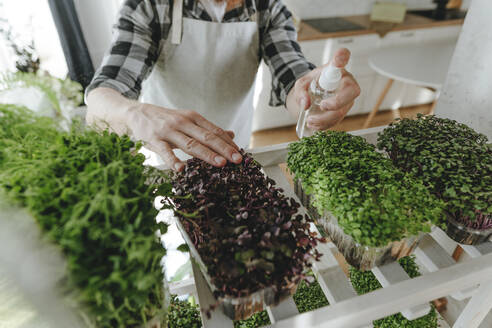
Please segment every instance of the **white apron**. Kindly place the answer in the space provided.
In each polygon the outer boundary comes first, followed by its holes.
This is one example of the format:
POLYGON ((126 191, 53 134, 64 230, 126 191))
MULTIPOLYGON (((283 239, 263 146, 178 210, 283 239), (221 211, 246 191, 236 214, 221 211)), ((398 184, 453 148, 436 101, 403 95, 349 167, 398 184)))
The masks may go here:
MULTIPOLYGON (((254 83, 258 67, 259 35, 257 22, 219 23, 183 18, 182 13, 183 0, 174 0, 173 15, 171 32, 162 49, 161 54, 148 79, 143 83, 142 102, 172 109, 183 109, 194 110, 216 125, 226 130, 234 130, 236 143, 239 147, 247 148, 250 140, 252 124, 254 83)), ((181 152, 176 152, 177 156, 184 160, 181 152)), ((157 164, 163 164, 159 159, 157 164)))

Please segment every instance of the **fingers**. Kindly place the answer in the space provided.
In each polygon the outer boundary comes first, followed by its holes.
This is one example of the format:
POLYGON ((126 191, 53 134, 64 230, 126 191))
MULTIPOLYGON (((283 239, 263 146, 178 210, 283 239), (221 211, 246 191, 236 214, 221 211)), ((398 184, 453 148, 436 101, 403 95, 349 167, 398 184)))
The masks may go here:
MULTIPOLYGON (((238 164, 242 161, 242 157, 238 150, 225 141, 217 135, 211 131, 203 128, 197 125, 191 124, 186 124, 181 127, 181 131, 188 136, 197 140, 202 145, 212 150, 217 154, 223 157, 231 162, 238 164)), ((218 163, 218 162, 212 165, 218 164, 222 167, 222 162, 218 163)), ((227 132, 225 132, 228 136, 227 132)))
POLYGON ((234 134, 232 131, 225 131, 219 127, 212 123, 206 119, 201 115, 192 111, 188 111, 187 116, 197 125, 211 132, 216 135, 222 139, 231 146, 237 150, 240 148, 233 142, 234 134), (232 137, 231 135, 232 132, 232 137))
POLYGON ((349 50, 346 48, 341 48, 336 51, 333 57, 333 63, 335 67, 341 68, 345 67, 348 63, 350 59, 351 54, 349 50))
POLYGON ((339 123, 344 118, 347 113, 351 108, 354 103, 353 101, 336 111, 327 111, 320 114, 310 115, 307 120, 307 124, 308 128, 316 131, 329 129, 339 123))
POLYGON ((201 143, 196 139, 176 130, 170 137, 174 145, 188 154, 192 156, 200 159, 214 166, 218 167, 222 167, 226 165, 227 161, 225 157, 219 154, 201 143))
POLYGON ((176 157, 173 151, 171 146, 165 141, 156 140, 152 142, 147 144, 146 143, 146 147, 158 154, 169 168, 177 172, 182 171, 185 166, 185 164, 176 157))
POLYGON ((358 84, 351 74, 343 70, 343 76, 341 81, 340 86, 335 96, 322 101, 320 105, 321 109, 327 111, 337 111, 355 100, 360 94, 360 88, 358 84))
MULTIPOLYGON (((318 68, 305 75, 297 80, 294 86, 295 96, 295 100, 297 104, 301 110, 305 110, 310 107, 311 103, 308 91, 312 80, 318 76, 322 68, 318 68)), ((350 51, 346 48, 341 48, 336 51, 332 61, 335 66, 341 68, 345 67, 348 63, 351 55, 350 51)), ((354 78, 349 73, 344 70, 342 72, 343 75, 342 82, 343 84, 343 78, 347 77, 346 79, 354 78)), ((349 96, 349 99, 343 98, 341 100, 345 106, 351 100, 349 96)), ((330 64, 324 65, 326 66, 330 64)))
POLYGON ((311 82, 315 76, 315 72, 312 71, 297 80, 294 86, 295 98, 296 103, 299 107, 301 111, 306 110, 310 107, 311 103, 308 91, 311 82))
MULTIPOLYGON (((333 65, 342 69, 342 78, 340 82, 340 86, 336 92, 335 96, 322 101, 320 105, 321 110, 326 111, 323 113, 309 116, 307 120, 308 127, 314 130, 322 130, 330 128, 340 122, 353 105, 355 100, 360 95, 360 87, 352 75, 343 68, 348 64, 351 55, 349 49, 343 48, 336 51, 332 60, 333 65)), ((321 71, 327 65, 318 68, 298 79, 294 87, 295 95, 295 100, 297 104, 302 110, 306 110, 311 105, 308 91, 312 80, 318 77, 321 71)))

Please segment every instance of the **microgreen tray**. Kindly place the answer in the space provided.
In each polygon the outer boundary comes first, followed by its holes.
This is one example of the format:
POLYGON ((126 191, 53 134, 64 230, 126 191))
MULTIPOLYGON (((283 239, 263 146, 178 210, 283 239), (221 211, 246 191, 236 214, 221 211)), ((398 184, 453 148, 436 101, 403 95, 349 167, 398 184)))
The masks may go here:
POLYGON ((383 247, 368 247, 355 242, 352 237, 344 233, 342 228, 338 225, 337 220, 331 213, 325 213, 325 215, 320 215, 316 209, 311 204, 311 197, 305 193, 299 181, 295 180, 294 185, 294 189, 302 204, 307 210, 312 219, 316 221, 330 237, 331 241, 333 242, 349 264, 359 270, 366 271, 376 267, 396 261, 401 258, 412 254, 424 234, 422 233, 417 236, 409 237, 399 241, 394 241, 383 247))
MULTIPOLYGON (((271 287, 259 290, 247 296, 241 297, 228 296, 222 297, 217 300, 220 304, 221 308, 225 315, 234 320, 243 320, 258 312, 265 310, 267 306, 274 306, 286 299, 294 294, 297 288, 297 284, 293 284, 286 289, 277 292, 271 287)), ((177 217, 176 222, 177 226, 181 233, 190 250, 191 255, 200 269, 212 293, 218 289, 213 283, 211 278, 208 273, 207 268, 183 226, 180 221, 179 217, 177 217)))
POLYGON ((492 242, 492 228, 484 230, 479 230, 467 227, 448 216, 446 234, 455 241, 461 244, 468 245, 478 245, 484 243, 488 241, 492 242))

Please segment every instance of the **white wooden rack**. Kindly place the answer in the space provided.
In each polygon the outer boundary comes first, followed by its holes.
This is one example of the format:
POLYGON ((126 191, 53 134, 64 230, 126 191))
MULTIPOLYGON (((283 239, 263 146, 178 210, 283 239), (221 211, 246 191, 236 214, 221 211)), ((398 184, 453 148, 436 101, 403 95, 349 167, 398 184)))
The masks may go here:
MULTIPOLYGON (((444 296, 453 301, 449 315, 439 315, 440 328, 492 328, 492 317, 489 313, 492 308, 492 241, 478 246, 461 246, 465 253, 457 263, 451 255, 457 244, 453 241, 441 230, 437 228, 425 236, 414 253, 423 275, 412 280, 397 262, 374 268, 373 272, 383 288, 364 295, 358 296, 336 258, 338 250, 332 243, 319 245, 318 249, 323 255, 320 262, 316 262, 313 268, 319 283, 330 305, 300 315, 292 297, 274 307, 266 308, 273 328, 331 328, 372 327, 371 321, 400 312, 405 318, 412 320, 425 315, 431 310, 429 302, 444 296)), ((263 167, 266 174, 277 182, 287 196, 294 198, 300 203, 279 164, 286 162, 287 144, 281 144, 252 150, 253 156, 263 167)), ((207 308, 216 302, 198 267, 193 264, 194 278, 171 285, 171 292, 179 295, 190 294, 195 295, 201 308, 207 308)), ((202 313, 203 327, 208 328, 230 328, 234 326, 232 321, 217 308, 209 317, 202 313)), ((383 128, 375 128, 353 132, 374 144, 377 138, 377 133, 383 128)))

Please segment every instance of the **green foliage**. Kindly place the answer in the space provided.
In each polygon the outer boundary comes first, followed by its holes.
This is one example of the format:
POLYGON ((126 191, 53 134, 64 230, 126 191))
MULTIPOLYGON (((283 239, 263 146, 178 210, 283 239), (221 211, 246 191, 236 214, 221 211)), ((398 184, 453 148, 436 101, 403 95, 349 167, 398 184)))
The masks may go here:
POLYGON ((412 255, 411 256, 407 256, 402 258, 398 260, 399 263, 409 276, 411 278, 415 278, 421 275, 420 272, 419 268, 416 262, 415 261, 415 257, 416 256, 412 255))
POLYGON ((234 323, 234 328, 252 328, 261 327, 267 325, 271 323, 267 313, 266 311, 256 313, 249 318, 244 320, 236 321, 234 323))
POLYGON ((0 76, 0 90, 7 90, 22 87, 33 87, 38 89, 44 93, 47 97, 56 113, 60 116, 64 107, 69 107, 73 108, 80 105, 83 100, 82 86, 80 84, 69 79, 60 79, 47 75, 41 75, 33 73, 28 73, 18 72, 16 73, 5 73, 0 76))
MULTIPOLYGON (((200 316, 199 306, 195 305, 188 301, 180 301, 174 294, 171 298, 171 303, 168 314, 168 328, 198 328, 202 327, 202 324, 200 316)), ((266 310, 252 315, 249 319, 234 321, 234 328, 255 328, 271 324, 266 310)))
POLYGON ((134 155, 136 145, 128 137, 86 130, 77 124, 70 132, 61 132, 53 121, 47 118, 37 117, 28 110, 7 105, 0 105, 0 188, 5 190, 9 198, 25 207, 32 213, 47 239, 60 246, 66 258, 68 275, 67 288, 78 290, 73 296, 87 311, 92 325, 99 327, 137 327, 155 317, 163 319, 164 309, 163 275, 160 261, 165 251, 156 239, 155 234, 159 227, 155 220, 157 212, 153 207, 154 191, 158 187, 148 181, 161 182, 157 172, 143 167, 144 155, 134 155))
POLYGON ((293 298, 300 313, 311 311, 325 306, 330 305, 329 304, 317 280, 310 284, 308 284, 303 280, 299 285, 296 292, 293 297, 293 298))
POLYGON ((405 318, 399 313, 373 322, 374 328, 437 328, 437 315, 436 310, 432 306, 431 312, 425 316, 414 320, 410 321, 405 318))
POLYGON ((187 301, 182 301, 177 298, 176 295, 171 295, 171 303, 168 310, 168 328, 198 328, 202 327, 202 324, 198 305, 194 305, 187 301))
POLYGON ((416 120, 404 119, 392 124, 379 135, 378 147, 386 151, 396 166, 422 180, 432 193, 443 199, 446 203, 446 212, 459 221, 463 219, 471 221, 476 221, 478 217, 488 216, 492 228, 492 147, 488 145, 486 136, 478 133, 465 125, 452 120, 431 116, 425 117, 420 115, 416 120))
MULTIPOLYGON (((169 328, 196 328, 201 327, 201 323, 199 311, 199 307, 187 301, 180 301, 174 296, 172 296, 168 316, 169 328)), ((293 298, 300 313, 314 310, 329 304, 317 280, 310 284, 302 280, 293 298)), ((265 326, 271 323, 266 311, 262 311, 245 320, 234 321, 234 328, 253 328, 265 326)))
POLYGON ((177 249, 178 251, 185 252, 189 252, 190 250, 188 245, 186 244, 182 244, 178 246, 177 249))
MULTIPOLYGON (((377 320, 373 322, 375 328, 437 328, 437 313, 434 307, 432 306, 431 312, 425 316, 422 317, 415 320, 410 321, 406 319, 399 313, 377 320)), ((360 271, 352 267, 350 269, 350 279, 354 288, 359 295, 367 293, 378 289, 382 287, 374 275, 371 271, 360 271)), ((405 257, 399 260, 400 264, 410 277, 414 278, 420 275, 419 269, 412 256, 408 257, 405 257)))
POLYGON ((366 142, 363 138, 354 136, 344 132, 320 132, 309 138, 304 138, 290 145, 287 161, 290 169, 301 182, 306 193, 312 195, 312 202, 320 214, 331 212, 338 220, 340 227, 357 242, 363 245, 375 247, 386 246, 389 242, 398 240, 423 232, 429 232, 431 223, 440 222, 442 215, 442 203, 430 194, 423 184, 409 175, 403 173, 394 166, 391 161, 376 151, 374 146, 366 142))
POLYGON ((349 270, 351 283, 355 290, 359 295, 365 294, 378 289, 382 287, 371 271, 361 271, 351 266, 349 270))

